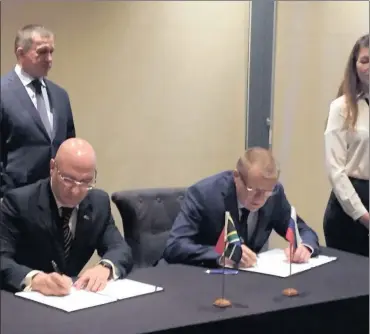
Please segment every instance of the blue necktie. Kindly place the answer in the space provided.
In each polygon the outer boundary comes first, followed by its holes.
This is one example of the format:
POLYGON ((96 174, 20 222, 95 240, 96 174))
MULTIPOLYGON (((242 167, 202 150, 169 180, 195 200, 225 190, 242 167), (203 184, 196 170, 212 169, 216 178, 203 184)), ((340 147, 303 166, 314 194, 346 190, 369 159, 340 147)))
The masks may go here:
POLYGON ((248 227, 247 222, 249 214, 249 210, 245 208, 242 208, 241 211, 242 212, 240 220, 240 231, 241 235, 240 236, 243 241, 243 243, 247 245, 248 243, 248 227))
POLYGON ((42 93, 41 85, 42 85, 39 79, 34 79, 31 83, 35 89, 37 105, 37 110, 39 111, 40 117, 45 128, 49 136, 50 138, 51 136, 52 130, 49 118, 47 112, 46 106, 42 93))

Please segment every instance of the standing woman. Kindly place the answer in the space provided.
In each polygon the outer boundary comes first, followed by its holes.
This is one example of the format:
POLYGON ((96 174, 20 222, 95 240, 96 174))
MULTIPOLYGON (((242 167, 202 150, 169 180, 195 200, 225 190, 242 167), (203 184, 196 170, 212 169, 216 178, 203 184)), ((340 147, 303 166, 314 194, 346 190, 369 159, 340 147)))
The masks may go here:
POLYGON ((350 55, 345 71, 344 79, 338 93, 338 97, 331 104, 325 134, 325 153, 326 167, 332 190, 324 217, 324 232, 327 246, 362 255, 369 256, 369 35, 367 34, 357 40, 350 55))

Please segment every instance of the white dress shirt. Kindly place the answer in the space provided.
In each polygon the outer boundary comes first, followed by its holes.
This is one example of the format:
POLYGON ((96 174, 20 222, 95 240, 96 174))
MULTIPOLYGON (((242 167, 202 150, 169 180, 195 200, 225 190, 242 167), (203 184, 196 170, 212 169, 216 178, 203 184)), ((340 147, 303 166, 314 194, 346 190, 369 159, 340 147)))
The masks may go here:
POLYGON ((357 220, 362 216, 368 212, 355 190, 349 178, 350 177, 366 180, 369 180, 369 106, 363 97, 358 100, 358 117, 355 129, 345 129, 344 126, 346 114, 345 105, 345 98, 342 96, 332 102, 330 106, 328 121, 324 136, 325 140, 325 153, 326 167, 330 183, 337 198, 345 213, 349 215, 353 220, 357 220))
MULTIPOLYGON (((31 82, 36 79, 34 78, 24 71, 23 71, 21 67, 17 64, 14 69, 20 80, 24 86, 28 94, 36 109, 37 109, 37 101, 35 89, 31 83, 31 82)), ((51 108, 49 99, 45 83, 43 79, 44 78, 40 78, 42 95, 44 100, 48 118, 51 126, 51 129, 53 129, 53 113, 51 112, 51 108)))

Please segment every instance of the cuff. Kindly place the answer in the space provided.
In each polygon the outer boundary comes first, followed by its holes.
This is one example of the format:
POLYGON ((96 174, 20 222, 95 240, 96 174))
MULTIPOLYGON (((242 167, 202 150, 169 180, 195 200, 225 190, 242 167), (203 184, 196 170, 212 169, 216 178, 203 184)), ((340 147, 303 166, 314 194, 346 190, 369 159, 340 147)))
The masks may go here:
POLYGON ((41 273, 41 271, 37 270, 33 270, 29 272, 23 280, 21 284, 21 289, 26 292, 27 291, 32 291, 32 281, 33 277, 37 275, 39 273, 41 273))
POLYGON ((358 220, 364 215, 368 212, 364 205, 362 205, 362 202, 361 204, 362 206, 358 206, 360 207, 356 209, 352 215, 353 220, 356 221, 358 220))
POLYGON ((117 280, 118 279, 120 275, 119 276, 119 272, 115 266, 111 261, 106 259, 102 259, 99 263, 105 263, 111 266, 112 270, 111 272, 112 274, 112 278, 113 280, 117 280))
POLYGON ((311 253, 311 255, 312 255, 314 251, 313 247, 310 246, 310 245, 303 243, 301 244, 306 247, 311 253))

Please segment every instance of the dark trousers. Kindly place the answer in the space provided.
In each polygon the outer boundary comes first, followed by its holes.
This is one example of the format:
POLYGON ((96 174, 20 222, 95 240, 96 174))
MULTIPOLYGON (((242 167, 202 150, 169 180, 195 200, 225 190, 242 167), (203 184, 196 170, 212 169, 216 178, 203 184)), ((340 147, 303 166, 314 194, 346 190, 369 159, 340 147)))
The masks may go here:
MULTIPOLYGON (((332 191, 330 196, 324 217, 324 233, 327 246, 333 248, 369 257, 369 230, 359 222, 354 220, 344 212, 334 193, 332 191)), ((369 212, 369 181, 350 178, 353 185, 362 202, 369 212)))

